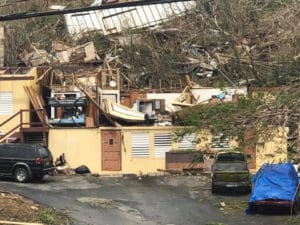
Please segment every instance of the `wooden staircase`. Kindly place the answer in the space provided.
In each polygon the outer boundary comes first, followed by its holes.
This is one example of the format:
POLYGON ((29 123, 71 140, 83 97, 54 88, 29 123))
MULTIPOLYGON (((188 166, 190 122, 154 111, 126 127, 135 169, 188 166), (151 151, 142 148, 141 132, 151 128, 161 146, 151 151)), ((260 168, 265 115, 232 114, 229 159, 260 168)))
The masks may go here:
POLYGON ((44 120, 40 122, 24 122, 25 114, 35 112, 41 115, 42 118, 45 118, 45 112, 43 108, 38 110, 21 110, 13 115, 9 118, 0 124, 0 130, 3 130, 4 127, 12 127, 10 130, 0 136, 0 143, 14 143, 18 142, 25 143, 39 143, 47 146, 48 142, 48 131, 49 127, 46 121, 44 120), (19 121, 18 125, 14 126, 12 124, 18 123, 15 121, 19 121))

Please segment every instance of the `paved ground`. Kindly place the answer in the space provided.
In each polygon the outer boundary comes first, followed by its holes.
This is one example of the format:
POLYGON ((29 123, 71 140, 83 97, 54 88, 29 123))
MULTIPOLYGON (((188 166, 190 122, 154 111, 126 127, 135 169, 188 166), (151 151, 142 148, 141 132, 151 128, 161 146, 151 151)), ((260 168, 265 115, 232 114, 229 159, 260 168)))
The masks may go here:
POLYGON ((5 179, 0 179, 0 189, 6 191, 18 193, 34 200, 39 203, 47 205, 66 213, 75 219, 75 225, 134 225, 138 224, 145 225, 206 225, 210 224, 239 225, 283 225, 288 223, 289 215, 245 215, 245 209, 250 195, 241 195, 237 196, 227 195, 212 195, 210 189, 210 182, 207 177, 197 176, 175 176, 143 177, 140 179, 136 177, 100 177, 73 175, 68 176, 59 176, 48 177, 41 183, 33 183, 21 184, 5 179))

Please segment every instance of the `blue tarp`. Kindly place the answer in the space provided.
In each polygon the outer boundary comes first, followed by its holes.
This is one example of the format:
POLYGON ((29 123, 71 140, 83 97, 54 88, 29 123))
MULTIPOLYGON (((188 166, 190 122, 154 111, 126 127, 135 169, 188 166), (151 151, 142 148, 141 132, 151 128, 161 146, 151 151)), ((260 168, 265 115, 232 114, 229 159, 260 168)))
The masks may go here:
POLYGON ((84 114, 80 114, 82 115, 67 117, 68 118, 52 119, 49 120, 50 124, 55 125, 72 125, 85 124, 85 116, 84 114))
POLYGON ((252 203, 256 201, 271 199, 277 200, 281 200, 296 201, 297 199, 296 193, 299 181, 297 173, 292 163, 288 162, 289 163, 269 164, 264 164, 261 168, 256 174, 253 178, 253 188, 249 203, 252 203))

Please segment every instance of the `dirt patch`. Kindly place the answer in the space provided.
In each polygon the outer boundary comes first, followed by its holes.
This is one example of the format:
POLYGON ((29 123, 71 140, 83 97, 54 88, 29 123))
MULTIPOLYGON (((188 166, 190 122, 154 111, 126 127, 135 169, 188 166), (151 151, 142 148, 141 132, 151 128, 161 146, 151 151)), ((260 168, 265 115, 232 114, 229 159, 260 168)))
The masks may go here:
POLYGON ((37 223, 41 223, 49 225, 66 225, 72 224, 72 221, 65 215, 57 212, 53 209, 42 206, 34 202, 19 195, 8 192, 0 192, 0 220, 3 221, 26 222, 37 223))
POLYGON ((97 198, 83 197, 85 198, 79 198, 78 201, 82 203, 87 203, 91 205, 92 206, 97 206, 103 208, 116 208, 117 206, 117 204, 112 200, 111 199, 97 198))
POLYGON ((134 214, 139 216, 142 217, 142 215, 138 210, 127 205, 124 203, 131 202, 129 201, 124 199, 122 200, 114 200, 110 199, 100 198, 82 197, 84 198, 78 198, 77 200, 82 203, 86 203, 92 205, 90 206, 94 206, 104 208, 115 208, 121 211, 128 213, 134 214))

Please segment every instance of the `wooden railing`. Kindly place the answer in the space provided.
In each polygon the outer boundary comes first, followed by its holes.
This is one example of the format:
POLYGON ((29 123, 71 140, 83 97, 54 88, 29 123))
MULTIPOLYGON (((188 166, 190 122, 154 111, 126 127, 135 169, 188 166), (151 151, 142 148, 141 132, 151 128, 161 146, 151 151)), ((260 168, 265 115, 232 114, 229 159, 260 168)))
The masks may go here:
POLYGON ((42 118, 45 118, 45 109, 33 110, 22 109, 16 113, 0 124, 0 130, 4 125, 8 125, 9 123, 14 121, 15 118, 19 117, 19 124, 10 129, 9 131, 5 132, 5 134, 1 135, 0 136, 0 143, 4 141, 5 139, 10 137, 14 132, 19 131, 21 135, 20 140, 22 142, 24 142, 24 137, 23 132, 25 128, 27 128, 36 127, 41 128, 41 132, 43 132, 43 136, 44 144, 47 145, 47 142, 46 133, 48 129, 48 125, 45 120, 40 122, 25 122, 24 119, 24 113, 38 112, 36 111, 38 111, 43 115, 42 118))

